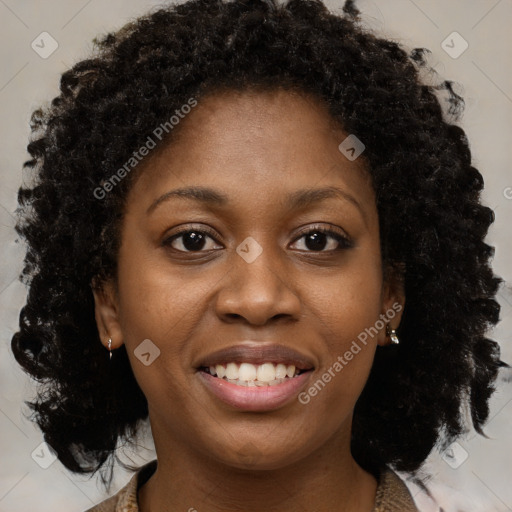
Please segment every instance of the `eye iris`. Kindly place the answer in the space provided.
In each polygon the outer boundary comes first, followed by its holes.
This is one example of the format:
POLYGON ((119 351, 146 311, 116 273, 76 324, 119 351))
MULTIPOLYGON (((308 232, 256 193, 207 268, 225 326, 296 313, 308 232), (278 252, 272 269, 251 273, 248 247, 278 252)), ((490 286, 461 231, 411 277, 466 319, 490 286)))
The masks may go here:
POLYGON ((182 235, 183 241, 183 246, 188 250, 192 251, 196 250, 200 250, 204 247, 205 240, 204 236, 200 233, 194 232, 189 232, 182 235))
POLYGON ((306 235, 306 245, 308 249, 313 250, 321 250, 325 247, 327 234, 319 232, 315 232, 310 234, 306 235))

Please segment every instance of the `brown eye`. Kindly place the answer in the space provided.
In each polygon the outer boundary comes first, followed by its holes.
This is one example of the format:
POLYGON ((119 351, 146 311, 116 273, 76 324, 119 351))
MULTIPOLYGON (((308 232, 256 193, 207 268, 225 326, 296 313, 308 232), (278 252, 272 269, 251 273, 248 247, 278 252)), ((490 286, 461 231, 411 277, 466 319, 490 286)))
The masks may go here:
POLYGON ((330 252, 349 248, 353 246, 352 242, 344 235, 336 231, 322 227, 314 227, 316 228, 311 228, 307 231, 302 233, 301 236, 296 239, 296 241, 304 239, 304 244, 305 248, 298 249, 315 252, 330 252))
POLYGON ((169 246, 176 251, 183 252, 195 252, 206 251, 216 249, 210 241, 217 242, 206 230, 192 229, 185 229, 165 239, 162 245, 169 246))

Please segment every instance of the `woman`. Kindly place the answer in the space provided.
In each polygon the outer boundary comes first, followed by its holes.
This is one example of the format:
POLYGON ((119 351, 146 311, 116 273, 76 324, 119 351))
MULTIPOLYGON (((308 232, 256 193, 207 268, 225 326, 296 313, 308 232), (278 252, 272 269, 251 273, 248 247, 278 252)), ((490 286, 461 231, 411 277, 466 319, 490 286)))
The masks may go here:
MULTIPOLYGON (((20 190, 21 218, 17 228, 28 244, 25 272, 29 293, 12 346, 18 362, 43 385, 33 407, 35 420, 63 464, 73 472, 101 472, 107 482, 118 442, 134 440, 139 424, 149 417, 158 459, 141 468, 120 492, 91 511, 281 510, 416 511, 413 499, 394 471, 416 471, 440 438, 450 444, 464 429, 461 405, 468 399, 475 428, 481 433, 500 362, 498 345, 484 334, 498 319, 499 307, 494 298, 500 281, 488 265, 493 250, 483 241, 494 214, 478 200, 484 181, 472 162, 464 131, 446 121, 434 87, 421 83, 422 51, 409 55, 396 44, 360 29, 352 2, 347 2, 344 16, 331 15, 318 0, 293 0, 281 6, 271 0, 195 0, 149 13, 98 42, 97 52, 62 75, 61 92, 49 109, 34 112, 29 167, 34 168, 35 184, 20 190)), ((448 91, 453 114, 462 102, 446 82, 437 89, 448 91)))

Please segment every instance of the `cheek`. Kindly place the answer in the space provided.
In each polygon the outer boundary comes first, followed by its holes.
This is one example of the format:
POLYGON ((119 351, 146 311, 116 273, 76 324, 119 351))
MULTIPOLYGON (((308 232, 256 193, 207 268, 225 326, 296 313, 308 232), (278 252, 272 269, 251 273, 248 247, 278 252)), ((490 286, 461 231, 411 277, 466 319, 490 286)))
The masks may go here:
MULTIPOLYGON (((382 276, 380 259, 376 257, 379 252, 368 251, 365 255, 362 251, 353 255, 353 261, 340 271, 332 275, 330 279, 325 281, 321 287, 317 287, 309 294, 313 311, 325 328, 325 339, 329 340, 329 349, 333 358, 341 355, 350 348, 352 341, 363 338, 365 333, 376 324, 382 311, 382 276)), ((377 342, 378 335, 372 330, 373 336, 368 337, 367 341, 370 346, 377 342)))
MULTIPOLYGON (((207 291, 207 284, 203 278, 185 280, 152 264, 136 267, 127 265, 119 270, 120 280, 124 277, 120 316, 125 345, 136 380, 147 399, 151 409, 166 410, 171 402, 184 411, 188 410, 190 405, 183 390, 187 388, 187 381, 191 373, 188 341, 193 337, 203 313, 204 296, 207 291), (145 360, 141 354, 149 353, 145 360), (146 347, 142 353, 140 349, 146 347)), ((193 409, 188 412, 192 414, 193 409)))
POLYGON ((120 280, 124 278, 125 285, 121 293, 121 309, 120 314, 125 344, 132 349, 143 340, 148 338, 168 353, 170 357, 181 356, 177 361, 184 360, 183 353, 187 346, 186 341, 198 326, 208 303, 207 299, 214 283, 209 280, 207 272, 190 273, 156 264, 148 264, 131 269, 127 266, 120 270, 120 280))
POLYGON ((212 286, 207 272, 201 271, 198 265, 197 270, 188 271, 169 265, 158 250, 151 251, 134 243, 128 244, 128 238, 119 255, 118 276, 120 304, 119 317, 123 334, 123 340, 136 378, 146 397, 158 397, 162 395, 162 382, 166 382, 166 394, 171 395, 178 399, 178 389, 191 371, 188 352, 190 348, 188 341, 193 338, 204 312, 205 298, 212 286), (147 347, 142 354, 151 353, 141 360, 141 347, 147 347))
POLYGON ((208 281, 209 273, 201 269, 201 265, 190 265, 185 268, 178 265, 171 265, 164 248, 159 246, 143 228, 138 225, 137 219, 126 216, 123 240, 118 259, 118 274, 120 305, 120 315, 126 344, 131 346, 147 338, 151 339, 158 344, 166 343, 170 339, 180 339, 179 332, 186 331, 189 325, 195 320, 206 294, 211 285, 208 281))
POLYGON ((380 316, 382 309, 381 295, 382 285, 382 276, 379 258, 360 257, 357 264, 347 267, 347 271, 339 273, 310 295, 310 314, 317 317, 316 325, 321 332, 320 338, 326 341, 326 348, 314 387, 307 390, 309 397, 317 396, 319 406, 329 408, 344 407, 355 404, 367 380, 373 361, 378 340, 383 334, 383 326, 380 316), (329 388, 330 392, 324 393, 324 388, 329 388))

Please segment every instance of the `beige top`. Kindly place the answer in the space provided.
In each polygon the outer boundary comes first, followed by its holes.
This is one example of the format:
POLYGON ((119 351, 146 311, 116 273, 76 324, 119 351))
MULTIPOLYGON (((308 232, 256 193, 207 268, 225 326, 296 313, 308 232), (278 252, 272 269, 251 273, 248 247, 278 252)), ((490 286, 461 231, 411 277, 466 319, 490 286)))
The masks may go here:
MULTIPOLYGON (((419 512, 415 505, 410 493, 406 486, 396 473, 387 468, 380 476, 376 494, 376 500, 372 512, 419 512)), ((154 460, 144 466, 136 473, 133 476, 126 486, 121 489, 118 493, 102 502, 94 507, 87 510, 86 512, 139 512, 138 501, 137 497, 138 489, 149 479, 156 469, 156 460, 154 460)))

